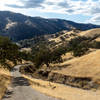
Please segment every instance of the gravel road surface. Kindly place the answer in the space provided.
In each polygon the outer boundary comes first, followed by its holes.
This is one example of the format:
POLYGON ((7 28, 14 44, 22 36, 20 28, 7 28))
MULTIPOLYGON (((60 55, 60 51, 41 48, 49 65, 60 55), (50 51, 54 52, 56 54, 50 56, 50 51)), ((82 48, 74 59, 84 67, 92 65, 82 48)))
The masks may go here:
POLYGON ((19 67, 20 69, 21 65, 16 65, 18 66, 15 66, 12 72, 11 73, 11 74, 13 78, 12 79, 12 83, 8 88, 8 90, 7 90, 5 95, 2 100, 58 100, 58 99, 47 96, 33 89, 28 82, 26 78, 25 80, 24 76, 23 78, 20 72, 19 71, 19 67))

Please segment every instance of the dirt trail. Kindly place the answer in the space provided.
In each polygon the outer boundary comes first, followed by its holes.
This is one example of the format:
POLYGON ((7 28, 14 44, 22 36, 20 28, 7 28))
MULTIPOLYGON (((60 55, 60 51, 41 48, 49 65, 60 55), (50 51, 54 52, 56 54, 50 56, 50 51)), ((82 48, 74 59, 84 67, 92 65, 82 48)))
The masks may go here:
POLYGON ((24 76, 23 78, 20 72, 19 73, 19 69, 21 65, 17 65, 19 66, 15 66, 12 72, 11 71, 12 75, 13 78, 12 79, 12 84, 9 86, 7 91, 5 95, 2 100, 58 100, 58 99, 50 97, 40 93, 40 92, 37 91, 32 88, 31 87, 27 80, 26 78, 25 80, 24 76))

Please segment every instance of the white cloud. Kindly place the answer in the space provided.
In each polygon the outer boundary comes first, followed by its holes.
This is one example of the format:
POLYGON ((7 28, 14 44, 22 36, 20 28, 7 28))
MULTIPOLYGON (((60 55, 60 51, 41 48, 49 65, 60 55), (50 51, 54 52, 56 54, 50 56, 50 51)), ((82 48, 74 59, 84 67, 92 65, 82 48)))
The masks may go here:
POLYGON ((8 1, 8 0, 5 0, 4 1, 0 1, 0 3, 4 3, 5 5, 5 2, 7 3, 6 4, 11 8, 21 8, 19 9, 23 8, 21 9, 25 8, 23 9, 27 8, 25 9, 30 8, 34 8, 32 9, 38 8, 42 11, 49 12, 64 13, 69 14, 80 14, 91 15, 95 14, 100 13, 100 9, 99 4, 100 6, 100 0, 9 0, 10 1, 11 2, 7 2, 5 1, 8 1))
POLYGON ((4 5, 9 4, 7 5, 12 4, 17 4, 22 5, 22 3, 18 0, 0 0, 0 10, 11 10, 15 8, 10 8, 4 5))
POLYGON ((23 10, 27 9, 25 10, 32 9, 30 10, 34 9, 39 10, 41 12, 51 12, 55 13, 68 14, 72 15, 75 14, 80 14, 88 16, 89 14, 89 16, 93 16, 90 21, 94 22, 98 22, 98 20, 100 24, 100 18, 98 19, 97 19, 99 15, 100 17, 100 0, 0 0, 0 10, 9 10, 9 9, 13 11, 22 10, 23 10))
POLYGON ((91 23, 100 24, 100 14, 97 14, 93 16, 88 22, 90 23, 91 21, 91 23))
POLYGON ((100 6, 100 0, 86 0, 88 1, 84 0, 47 0, 41 5, 44 6, 44 9, 41 9, 41 11, 45 11, 50 12, 48 11, 53 12, 61 13, 72 14, 78 14, 91 15, 95 14, 100 13, 100 9, 99 4, 100 6), (47 10, 50 9, 52 10, 47 10))

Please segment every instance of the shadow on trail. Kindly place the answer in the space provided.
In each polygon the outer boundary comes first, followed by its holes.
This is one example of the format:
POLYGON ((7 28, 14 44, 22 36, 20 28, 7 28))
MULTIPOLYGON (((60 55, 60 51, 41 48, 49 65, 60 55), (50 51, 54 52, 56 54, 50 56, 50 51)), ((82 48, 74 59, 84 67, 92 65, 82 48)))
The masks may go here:
MULTIPOLYGON (((12 87, 21 86, 29 86, 30 85, 28 81, 26 81, 28 80, 22 77, 13 77, 12 82, 12 87)), ((7 90, 4 97, 3 98, 3 99, 7 98, 11 98, 11 97, 13 93, 13 91, 9 90, 7 90)))
POLYGON ((18 70, 17 68, 14 68, 10 71, 14 72, 18 70))
POLYGON ((13 87, 20 86, 29 86, 30 85, 28 81, 26 81, 28 80, 22 77, 15 77, 15 79, 14 77, 12 81, 13 87))
POLYGON ((4 97, 3 96, 3 100, 5 98, 11 98, 11 96, 13 93, 13 91, 11 91, 7 90, 4 97))

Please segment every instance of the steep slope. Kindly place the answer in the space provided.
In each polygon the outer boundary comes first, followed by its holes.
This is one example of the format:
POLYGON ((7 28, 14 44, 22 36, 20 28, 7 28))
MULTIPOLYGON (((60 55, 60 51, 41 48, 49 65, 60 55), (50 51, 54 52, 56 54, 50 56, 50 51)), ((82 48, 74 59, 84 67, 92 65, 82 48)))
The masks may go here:
POLYGON ((70 30, 75 29, 86 30, 94 28, 99 28, 100 26, 91 24, 81 24, 70 21, 59 19, 48 19, 37 17, 31 17, 27 16, 17 13, 10 12, 6 11, 0 11, 0 35, 9 36, 12 40, 16 41, 20 40, 27 39, 31 38, 37 35, 50 34, 58 32, 64 30, 70 30))
POLYGON ((61 66, 65 66, 65 68, 62 68, 61 70, 57 70, 54 72, 61 73, 67 75, 73 76, 76 77, 91 77, 95 79, 98 78, 100 79, 100 60, 99 62, 100 56, 100 50, 96 50, 88 54, 81 57, 77 57, 70 60, 66 61, 61 64, 61 66))

